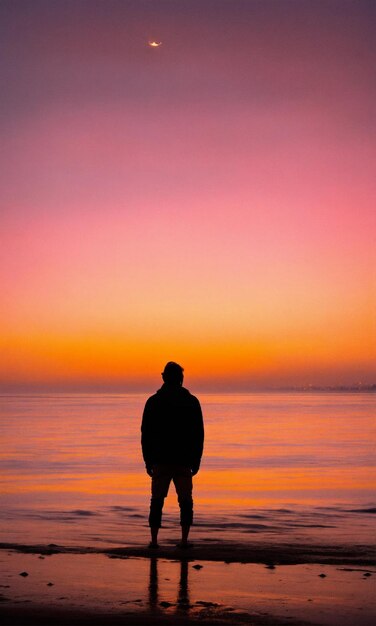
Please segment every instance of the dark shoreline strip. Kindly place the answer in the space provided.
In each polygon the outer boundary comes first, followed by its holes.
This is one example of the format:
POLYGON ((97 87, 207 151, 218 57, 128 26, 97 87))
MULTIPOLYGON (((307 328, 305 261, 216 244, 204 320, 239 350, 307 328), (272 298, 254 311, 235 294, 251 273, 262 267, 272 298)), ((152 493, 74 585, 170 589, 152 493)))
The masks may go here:
POLYGON ((64 546, 53 544, 45 545, 41 544, 31 545, 12 543, 0 543, 0 549, 27 554, 51 555, 56 554, 102 554, 112 558, 148 558, 155 557, 173 560, 199 560, 223 562, 254 563, 281 565, 289 565, 310 563, 348 566, 355 565, 376 567, 376 554, 373 546, 363 545, 322 545, 300 544, 278 544, 262 543, 248 544, 226 543, 210 543, 210 545, 196 543, 193 549, 188 551, 179 549, 175 547, 160 547, 156 552, 145 547, 129 547, 107 548, 72 546, 64 546))

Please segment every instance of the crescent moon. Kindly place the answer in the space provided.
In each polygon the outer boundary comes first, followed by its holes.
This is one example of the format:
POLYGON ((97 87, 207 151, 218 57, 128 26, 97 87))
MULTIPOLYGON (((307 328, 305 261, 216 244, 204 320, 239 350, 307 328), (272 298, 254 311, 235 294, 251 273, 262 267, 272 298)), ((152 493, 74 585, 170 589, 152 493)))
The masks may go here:
POLYGON ((151 47, 156 48, 161 46, 162 44, 162 42, 153 41, 149 41, 148 44, 151 47))

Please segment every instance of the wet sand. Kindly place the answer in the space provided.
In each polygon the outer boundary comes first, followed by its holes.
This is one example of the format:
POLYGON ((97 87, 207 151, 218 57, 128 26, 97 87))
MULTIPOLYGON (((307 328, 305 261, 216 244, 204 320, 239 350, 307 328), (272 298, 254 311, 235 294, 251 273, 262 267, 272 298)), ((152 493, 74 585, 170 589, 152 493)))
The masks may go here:
POLYGON ((374 546, 368 545, 340 545, 293 543, 273 543, 267 542, 241 543, 219 542, 211 541, 210 543, 202 542, 195 542, 192 549, 186 550, 179 549, 175 546, 166 546, 162 545, 156 550, 145 547, 130 546, 110 547, 103 547, 66 546, 55 544, 34 544, 0 543, 0 550, 10 550, 28 554, 50 555, 55 554, 103 554, 113 558, 121 558, 140 557, 149 558, 154 556, 166 559, 183 559, 212 561, 248 563, 257 563, 281 565, 293 564, 314 563, 337 565, 347 565, 376 566, 376 550, 374 546))
POLYGON ((4 626, 86 624, 130 625, 177 624, 218 624, 277 626, 315 624, 323 626, 371 626, 375 621, 376 609, 372 600, 376 570, 374 554, 368 546, 337 546, 222 544, 208 545, 197 544, 190 552, 163 546, 155 552, 145 548, 89 548, 49 545, 1 544, 0 557, 1 584, 0 591, 0 617, 4 626))

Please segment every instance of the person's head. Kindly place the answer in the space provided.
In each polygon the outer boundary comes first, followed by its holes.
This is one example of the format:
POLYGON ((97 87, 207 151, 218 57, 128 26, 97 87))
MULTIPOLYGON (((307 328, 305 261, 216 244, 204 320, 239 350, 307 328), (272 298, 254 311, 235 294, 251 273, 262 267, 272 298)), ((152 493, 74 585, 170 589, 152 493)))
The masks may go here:
POLYGON ((167 363, 162 374, 163 381, 167 384, 172 385, 181 386, 183 382, 184 375, 183 374, 183 369, 180 365, 172 361, 167 363))

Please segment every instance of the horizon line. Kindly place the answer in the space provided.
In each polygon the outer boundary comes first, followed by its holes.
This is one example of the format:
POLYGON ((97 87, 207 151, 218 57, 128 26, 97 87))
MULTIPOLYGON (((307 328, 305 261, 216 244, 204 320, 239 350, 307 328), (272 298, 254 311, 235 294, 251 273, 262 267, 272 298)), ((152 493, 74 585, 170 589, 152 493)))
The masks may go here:
MULTIPOLYGON (((231 386, 218 386, 212 387, 202 386, 194 387, 194 393, 219 394, 237 394, 293 392, 376 392, 376 383, 355 383, 353 384, 323 385, 315 385, 311 384, 305 385, 261 386, 257 386, 245 388, 238 388, 231 386)), ((6 388, 0 388, 0 396, 24 395, 45 394, 115 394, 119 395, 124 394, 148 394, 153 393, 161 386, 156 385, 155 391, 150 386, 146 387, 132 387, 126 388, 119 386, 103 386, 99 385, 83 386, 69 386, 61 387, 53 386, 49 387, 36 385, 32 386, 28 385, 16 385, 12 386, 3 386, 6 388)))

